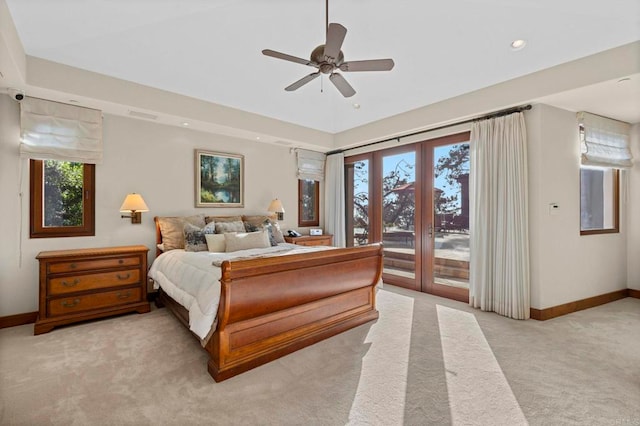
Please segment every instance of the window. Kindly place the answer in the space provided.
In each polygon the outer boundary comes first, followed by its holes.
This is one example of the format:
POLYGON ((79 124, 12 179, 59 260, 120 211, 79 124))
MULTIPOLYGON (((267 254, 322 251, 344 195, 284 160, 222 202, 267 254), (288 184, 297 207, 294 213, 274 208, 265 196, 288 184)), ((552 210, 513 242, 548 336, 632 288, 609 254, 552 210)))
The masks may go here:
POLYGON ((306 179, 301 179, 299 182, 298 194, 299 202, 299 213, 298 226, 302 227, 315 226, 319 226, 319 181, 306 179))
POLYGON ((74 162, 51 160, 31 160, 30 161, 30 238, 84 236, 95 236, 95 165, 74 162))
POLYGON ((630 136, 630 124, 586 112, 577 112, 579 126, 581 159, 580 178, 580 234, 585 235, 609 233, 619 233, 619 169, 632 167, 632 156, 629 143, 630 136))
POLYGON ((581 235, 599 234, 606 233, 619 233, 619 170, 612 168, 592 168, 583 166, 580 170, 580 225, 581 235))

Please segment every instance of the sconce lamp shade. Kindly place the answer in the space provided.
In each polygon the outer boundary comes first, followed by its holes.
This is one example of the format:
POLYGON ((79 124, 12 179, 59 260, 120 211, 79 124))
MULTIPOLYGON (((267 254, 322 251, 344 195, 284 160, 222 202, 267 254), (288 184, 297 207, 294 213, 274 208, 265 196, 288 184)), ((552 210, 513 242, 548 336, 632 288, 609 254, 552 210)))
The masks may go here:
POLYGON ((148 207, 140 194, 132 193, 127 195, 121 207, 120 208, 120 212, 124 213, 133 211, 136 212, 147 212, 149 211, 148 207))
POLYGON ((132 193, 127 195, 121 207, 120 208, 120 212, 123 213, 129 212, 131 214, 129 216, 121 215, 121 218, 131 218, 131 222, 134 224, 141 224, 141 213, 150 211, 148 207, 140 194, 132 193))
POLYGON ((285 211, 283 207, 282 203, 279 199, 275 198, 277 199, 272 200, 267 210, 267 211, 271 212, 275 212, 277 215, 277 219, 279 220, 283 220, 284 218, 284 213, 285 211))

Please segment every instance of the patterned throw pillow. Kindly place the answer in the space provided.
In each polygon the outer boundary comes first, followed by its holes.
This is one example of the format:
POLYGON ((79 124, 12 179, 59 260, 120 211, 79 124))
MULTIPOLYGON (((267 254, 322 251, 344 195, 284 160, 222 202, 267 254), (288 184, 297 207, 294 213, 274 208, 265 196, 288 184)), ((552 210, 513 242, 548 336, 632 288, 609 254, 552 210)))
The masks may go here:
POLYGON ((285 243, 285 239, 278 222, 271 222, 271 231, 276 242, 277 243, 285 243))
POLYGON ((206 234, 213 234, 215 230, 214 223, 207 224, 204 228, 200 228, 189 223, 186 223, 184 229, 185 251, 191 252, 208 251, 208 247, 206 238, 206 234))
POLYGON ((280 225, 274 220, 273 220, 268 216, 246 216, 244 223, 244 229, 248 232, 253 232, 265 230, 269 231, 269 241, 272 246, 276 246, 280 243, 284 243, 284 236, 280 230, 280 225))

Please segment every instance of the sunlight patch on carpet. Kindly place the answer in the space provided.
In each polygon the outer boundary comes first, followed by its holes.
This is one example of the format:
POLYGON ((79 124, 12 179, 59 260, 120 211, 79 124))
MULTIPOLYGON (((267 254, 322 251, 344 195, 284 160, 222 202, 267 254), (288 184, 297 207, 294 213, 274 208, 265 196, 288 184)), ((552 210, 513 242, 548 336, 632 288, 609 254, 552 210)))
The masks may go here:
POLYGON ((400 425, 404 424, 406 389, 412 328, 414 299, 402 295, 380 290, 377 294, 377 303, 380 313, 384 312, 384 316, 371 326, 364 343, 372 343, 362 361, 360 378, 349 415, 349 424, 377 424, 400 425))
POLYGON ((516 425, 529 425, 474 315, 469 313, 437 305, 438 321, 440 331, 451 417, 453 425, 472 424, 516 425))

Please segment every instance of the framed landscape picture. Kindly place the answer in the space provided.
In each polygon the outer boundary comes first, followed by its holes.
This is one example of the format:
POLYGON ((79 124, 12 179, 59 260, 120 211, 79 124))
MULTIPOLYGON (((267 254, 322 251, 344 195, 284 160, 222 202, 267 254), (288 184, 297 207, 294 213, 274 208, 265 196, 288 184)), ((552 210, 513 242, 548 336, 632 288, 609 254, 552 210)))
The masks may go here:
POLYGON ((243 207, 244 165, 244 159, 242 155, 220 153, 201 150, 195 150, 195 190, 196 207, 243 207))

